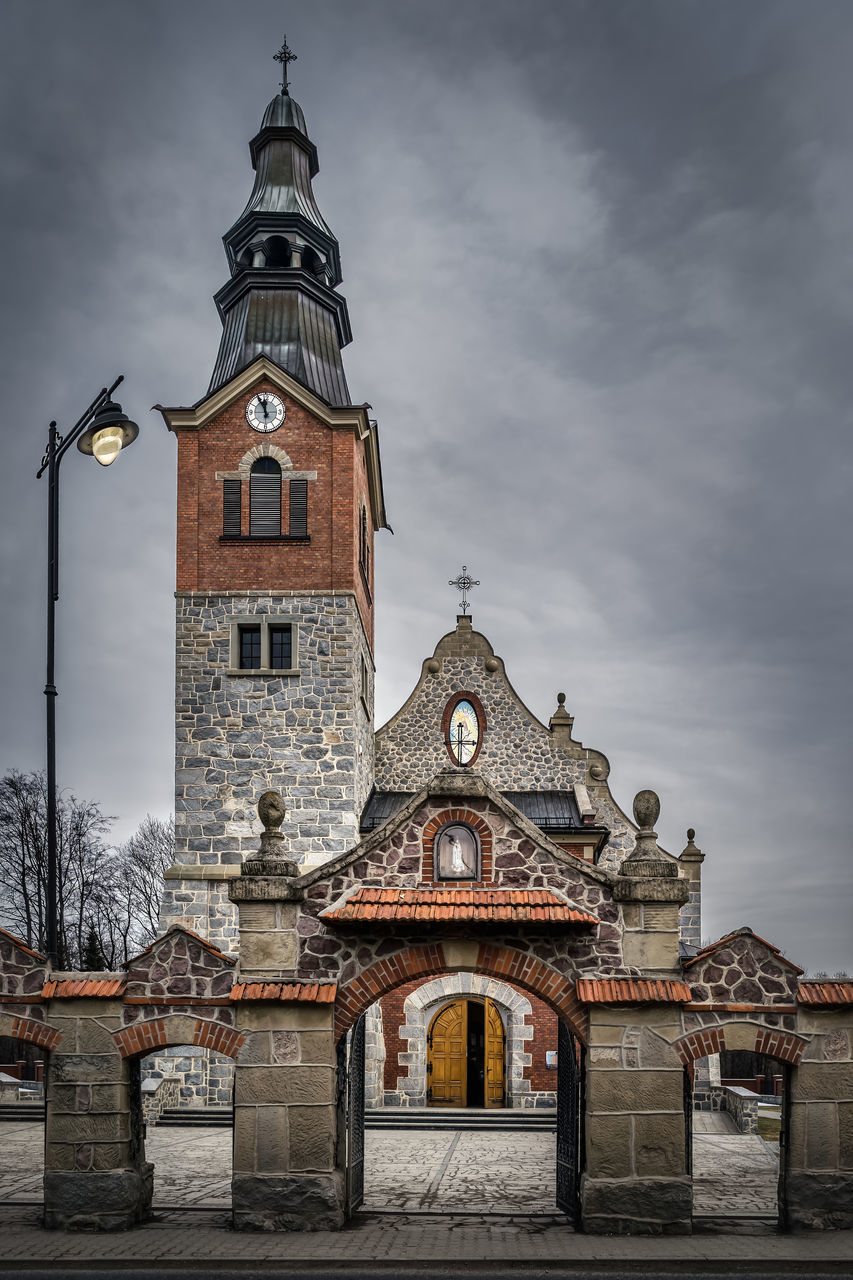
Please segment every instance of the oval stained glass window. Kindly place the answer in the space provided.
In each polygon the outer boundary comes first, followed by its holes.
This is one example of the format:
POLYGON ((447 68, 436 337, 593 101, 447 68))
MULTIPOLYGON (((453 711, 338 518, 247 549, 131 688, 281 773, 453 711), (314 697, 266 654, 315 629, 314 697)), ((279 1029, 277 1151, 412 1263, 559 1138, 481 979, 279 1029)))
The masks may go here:
POLYGON ((457 764, 466 765, 472 761, 479 747, 481 729, 477 712, 471 702, 463 698, 455 706, 450 717, 447 734, 447 743, 452 757, 457 764))

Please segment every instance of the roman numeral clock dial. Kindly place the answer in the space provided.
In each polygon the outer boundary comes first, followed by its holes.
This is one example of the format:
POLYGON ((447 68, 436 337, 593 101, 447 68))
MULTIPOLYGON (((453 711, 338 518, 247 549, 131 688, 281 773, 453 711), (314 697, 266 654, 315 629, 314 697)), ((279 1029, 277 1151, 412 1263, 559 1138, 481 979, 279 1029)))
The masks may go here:
POLYGON ((263 433, 268 433, 274 431, 280 427, 285 417, 285 406, 281 398, 271 392, 261 392, 254 396, 249 402, 246 409, 246 417, 249 424, 254 430, 263 433))

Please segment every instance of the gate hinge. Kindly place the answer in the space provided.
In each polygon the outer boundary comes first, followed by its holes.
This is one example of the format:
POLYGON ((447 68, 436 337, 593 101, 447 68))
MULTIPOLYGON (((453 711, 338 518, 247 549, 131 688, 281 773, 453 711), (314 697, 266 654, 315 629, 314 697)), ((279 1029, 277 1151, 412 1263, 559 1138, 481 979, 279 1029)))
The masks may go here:
POLYGON ((431 1075, 433 1070, 433 1065, 430 1061, 427 1065, 427 1075, 431 1075))

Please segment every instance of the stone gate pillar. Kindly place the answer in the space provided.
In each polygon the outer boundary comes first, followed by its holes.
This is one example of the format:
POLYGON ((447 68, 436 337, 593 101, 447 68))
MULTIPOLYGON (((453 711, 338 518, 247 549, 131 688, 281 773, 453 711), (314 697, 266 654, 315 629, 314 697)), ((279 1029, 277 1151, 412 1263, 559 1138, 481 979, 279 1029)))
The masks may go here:
MULTIPOLYGON (((150 1212, 154 1167, 144 1161, 139 1060, 121 1058, 111 1032, 121 1029, 121 999, 52 999, 48 1009, 48 1022, 63 1034, 59 1049, 49 1057, 46 1091, 46 1131, 44 1184, 45 1226, 69 1230, 115 1230, 129 1228, 144 1220, 150 1212)), ((87 980, 101 987, 112 978, 117 988, 122 987, 125 975, 73 974, 74 986, 87 980)), ((64 974, 48 977, 61 989, 64 974)))
MULTIPOLYGON (((789 1144, 787 1173, 780 1188, 783 1217, 791 1229, 853 1229, 853 1006, 818 1009, 800 1006, 797 1031, 813 1035, 800 1063, 792 1069, 790 1077, 789 1144)), ((849 982, 825 985, 853 987, 849 982)))
POLYGON ((622 862, 613 897, 623 905, 623 962, 639 976, 590 982, 600 995, 591 1002, 587 1086, 586 1135, 586 1170, 580 1191, 583 1229, 599 1234, 690 1233, 693 1193, 687 1160, 683 1066, 669 1043, 679 1035, 681 974, 678 924, 679 910, 689 897, 689 881, 679 875, 678 862, 659 850, 654 826, 660 811, 656 793, 644 790, 634 800, 634 815, 639 827, 635 850, 622 862))
POLYGON ((239 1025, 246 1038, 235 1070, 232 1196, 234 1226, 239 1229, 278 1230, 324 1230, 340 1228, 344 1219, 344 1179, 335 1166, 336 1122, 336 1063, 333 1034, 334 988, 297 980, 298 942, 296 930, 301 891, 294 883, 297 866, 284 855, 279 827, 284 816, 284 803, 276 793, 266 792, 257 808, 265 827, 258 858, 245 861, 241 874, 229 886, 230 899, 237 904, 239 917, 239 961, 233 994, 240 997, 239 1025))

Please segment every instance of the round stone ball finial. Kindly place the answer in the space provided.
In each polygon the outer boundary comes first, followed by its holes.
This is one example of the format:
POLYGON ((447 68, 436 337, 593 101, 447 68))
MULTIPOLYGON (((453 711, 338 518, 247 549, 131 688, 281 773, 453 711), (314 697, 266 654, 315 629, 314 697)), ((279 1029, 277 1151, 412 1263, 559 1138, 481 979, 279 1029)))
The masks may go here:
POLYGON ((690 827, 687 831, 687 836, 688 842, 692 843, 695 839, 696 830, 690 827))
POLYGON ((566 694, 563 692, 558 692, 557 697, 557 701, 559 706, 564 708, 566 700, 566 694))
POLYGON ((658 796, 654 791, 646 789, 638 792, 634 799, 633 806, 634 818, 641 830, 649 830, 653 829, 660 814, 660 801, 658 796))
POLYGON ((257 804, 257 809, 259 817, 264 826, 266 832, 278 832, 286 815, 286 806, 283 798, 279 792, 268 790, 262 794, 257 804))

